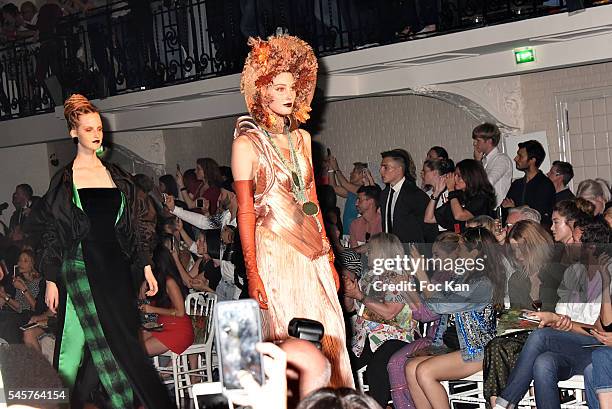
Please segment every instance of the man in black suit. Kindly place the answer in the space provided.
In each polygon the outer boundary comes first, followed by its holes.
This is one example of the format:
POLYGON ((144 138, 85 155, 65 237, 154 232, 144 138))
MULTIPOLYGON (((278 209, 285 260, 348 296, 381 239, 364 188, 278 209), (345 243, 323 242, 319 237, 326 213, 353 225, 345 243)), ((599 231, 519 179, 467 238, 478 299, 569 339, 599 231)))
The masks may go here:
POLYGON ((414 174, 410 170, 414 165, 409 154, 402 149, 395 149, 381 153, 382 159, 380 171, 382 180, 387 185, 382 192, 380 202, 383 231, 397 235, 402 243, 424 243, 424 220, 425 210, 429 201, 427 195, 417 186, 414 174))

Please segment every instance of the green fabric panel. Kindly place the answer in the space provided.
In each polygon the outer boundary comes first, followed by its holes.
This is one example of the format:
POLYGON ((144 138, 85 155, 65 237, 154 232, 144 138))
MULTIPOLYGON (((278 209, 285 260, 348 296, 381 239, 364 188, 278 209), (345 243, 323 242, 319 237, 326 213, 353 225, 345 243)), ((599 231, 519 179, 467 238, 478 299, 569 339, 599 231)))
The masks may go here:
POLYGON ((58 371, 65 385, 72 390, 75 384, 78 371, 82 361, 84 351, 85 337, 71 299, 68 294, 66 304, 66 308, 64 324, 58 361, 58 371))

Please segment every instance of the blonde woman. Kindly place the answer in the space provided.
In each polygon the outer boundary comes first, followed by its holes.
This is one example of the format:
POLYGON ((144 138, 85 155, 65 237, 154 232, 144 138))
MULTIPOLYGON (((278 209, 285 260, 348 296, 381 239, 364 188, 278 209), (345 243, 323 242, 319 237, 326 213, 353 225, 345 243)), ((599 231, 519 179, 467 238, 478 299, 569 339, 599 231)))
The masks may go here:
MULTIPOLYGON (((548 311, 554 311, 558 299, 557 289, 563 276, 563 266, 551 262, 553 257, 554 243, 550 235, 540 224, 530 220, 523 220, 516 223, 508 233, 507 242, 511 247, 510 255, 516 270, 511 276, 508 283, 508 290, 511 309, 516 310, 526 309, 548 311)), ((519 354, 528 337, 530 332, 525 331, 518 334, 497 337, 490 342, 485 349, 485 355, 483 367, 484 383, 484 396, 491 402, 493 407, 496 398, 506 385, 509 374, 515 364, 519 354)))
POLYGON ((353 312, 352 357, 353 370, 357 370, 367 365, 367 374, 371 395, 381 406, 385 406, 391 397, 387 366, 392 355, 401 349, 408 347, 413 352, 428 345, 415 340, 415 331, 418 327, 417 319, 425 321, 433 321, 438 317, 424 308, 414 308, 400 291, 385 291, 382 285, 394 283, 398 284, 410 277, 401 268, 387 269, 380 263, 385 260, 392 260, 398 257, 403 258, 405 254, 402 243, 396 235, 385 233, 380 233, 372 237, 368 243, 368 270, 360 280, 345 273, 345 305, 348 312, 353 312))
POLYGON ((608 184, 602 179, 584 179, 578 186, 576 196, 587 200, 595 205, 595 215, 602 214, 605 208, 606 203, 610 201, 611 197, 611 193, 608 184))

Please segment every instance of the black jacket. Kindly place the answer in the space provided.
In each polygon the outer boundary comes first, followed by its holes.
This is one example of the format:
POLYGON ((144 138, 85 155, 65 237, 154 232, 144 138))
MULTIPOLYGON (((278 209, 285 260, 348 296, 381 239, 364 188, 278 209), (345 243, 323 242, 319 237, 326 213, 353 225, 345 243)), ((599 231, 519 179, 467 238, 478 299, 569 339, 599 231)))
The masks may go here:
MULTIPOLYGON (((399 238, 402 243, 424 243, 425 239, 424 232, 425 228, 424 218, 425 210, 429 202, 428 196, 417 186, 415 182, 406 178, 398 195, 393 213, 392 228, 391 232, 399 238)), ((386 225, 386 209, 387 199, 389 195, 390 187, 388 184, 382 192, 380 197, 381 215, 382 226, 384 231, 386 225)))
MULTIPOLYGON (((88 216, 73 203, 73 161, 54 175, 47 192, 39 202, 34 206, 25 226, 27 232, 34 240, 36 252, 36 269, 49 281, 57 282, 59 277, 64 259, 74 258, 78 244, 87 236, 90 227, 88 216)), ((134 271, 138 275, 134 279, 138 284, 142 283, 144 266, 152 265, 152 253, 155 237, 155 224, 145 218, 148 209, 145 203, 137 198, 132 177, 118 166, 102 161, 118 189, 124 193, 126 204, 122 215, 115 226, 118 242, 125 256, 132 261, 134 271)))

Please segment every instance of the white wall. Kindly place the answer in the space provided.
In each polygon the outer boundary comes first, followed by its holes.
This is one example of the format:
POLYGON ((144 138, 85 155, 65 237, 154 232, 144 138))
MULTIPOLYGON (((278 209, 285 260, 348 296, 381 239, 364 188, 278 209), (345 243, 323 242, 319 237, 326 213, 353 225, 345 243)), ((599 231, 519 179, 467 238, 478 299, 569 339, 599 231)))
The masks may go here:
POLYGON ((11 215, 15 209, 11 203, 12 195, 17 184, 23 183, 27 183, 32 186, 35 195, 41 195, 46 192, 50 180, 47 164, 48 160, 46 144, 33 145, 0 149, 0 160, 2 177, 0 180, 0 203, 7 201, 10 205, 8 209, 4 211, 1 218, 7 225, 11 215))
MULTIPOLYGON (((551 160, 559 160, 559 142, 558 115, 556 111, 556 100, 564 93, 570 91, 593 90, 600 88, 612 86, 612 63, 604 63, 522 75, 521 79, 524 108, 525 132, 546 131, 551 151, 551 160)), ((602 177, 609 178, 611 159, 597 161, 597 165, 608 167, 607 173, 595 166, 595 160, 583 156, 584 152, 590 153, 594 159, 596 155, 596 146, 583 147, 581 143, 574 143, 571 154, 575 170, 574 187, 582 180, 587 178, 602 177)), ((608 121, 612 125, 612 115, 608 121)), ((604 111, 604 123, 606 118, 604 111)), ((582 134, 578 137, 582 139, 582 134)))
MULTIPOLYGON (((374 165, 373 170, 377 174, 380 161, 380 152, 398 147, 406 149, 413 155, 419 169, 428 149, 434 145, 441 145, 447 148, 452 158, 462 159, 472 156, 471 130, 479 123, 464 111, 446 102, 424 96, 405 95, 395 96, 363 98, 328 103, 325 108, 320 135, 314 135, 314 139, 331 148, 343 168, 348 171, 354 161, 366 161, 374 165)), ((232 137, 236 117, 229 117, 202 122, 202 127, 198 128, 167 130, 163 132, 166 145, 166 168, 171 174, 175 174, 176 162, 180 163, 183 170, 195 166, 195 160, 200 157, 212 157, 221 165, 229 165, 230 161, 232 137)))
POLYGON ((195 163, 198 158, 206 157, 210 157, 214 159, 221 165, 225 165, 229 166, 231 155, 231 147, 233 139, 233 132, 237 117, 227 117, 204 121, 201 127, 164 130, 165 154, 166 171, 173 175, 176 173, 176 164, 179 163, 183 171, 191 168, 195 168, 195 163))
POLYGON ((380 152, 395 148, 404 148, 411 153, 419 171, 427 152, 431 146, 440 145, 447 149, 452 160, 460 160, 472 156, 471 131, 479 122, 464 111, 446 102, 423 96, 406 95, 398 96, 365 98, 329 103, 324 115, 323 129, 320 135, 320 141, 331 149, 347 176, 354 161, 366 161, 373 167, 373 173, 378 174, 378 166, 381 160, 380 152))

